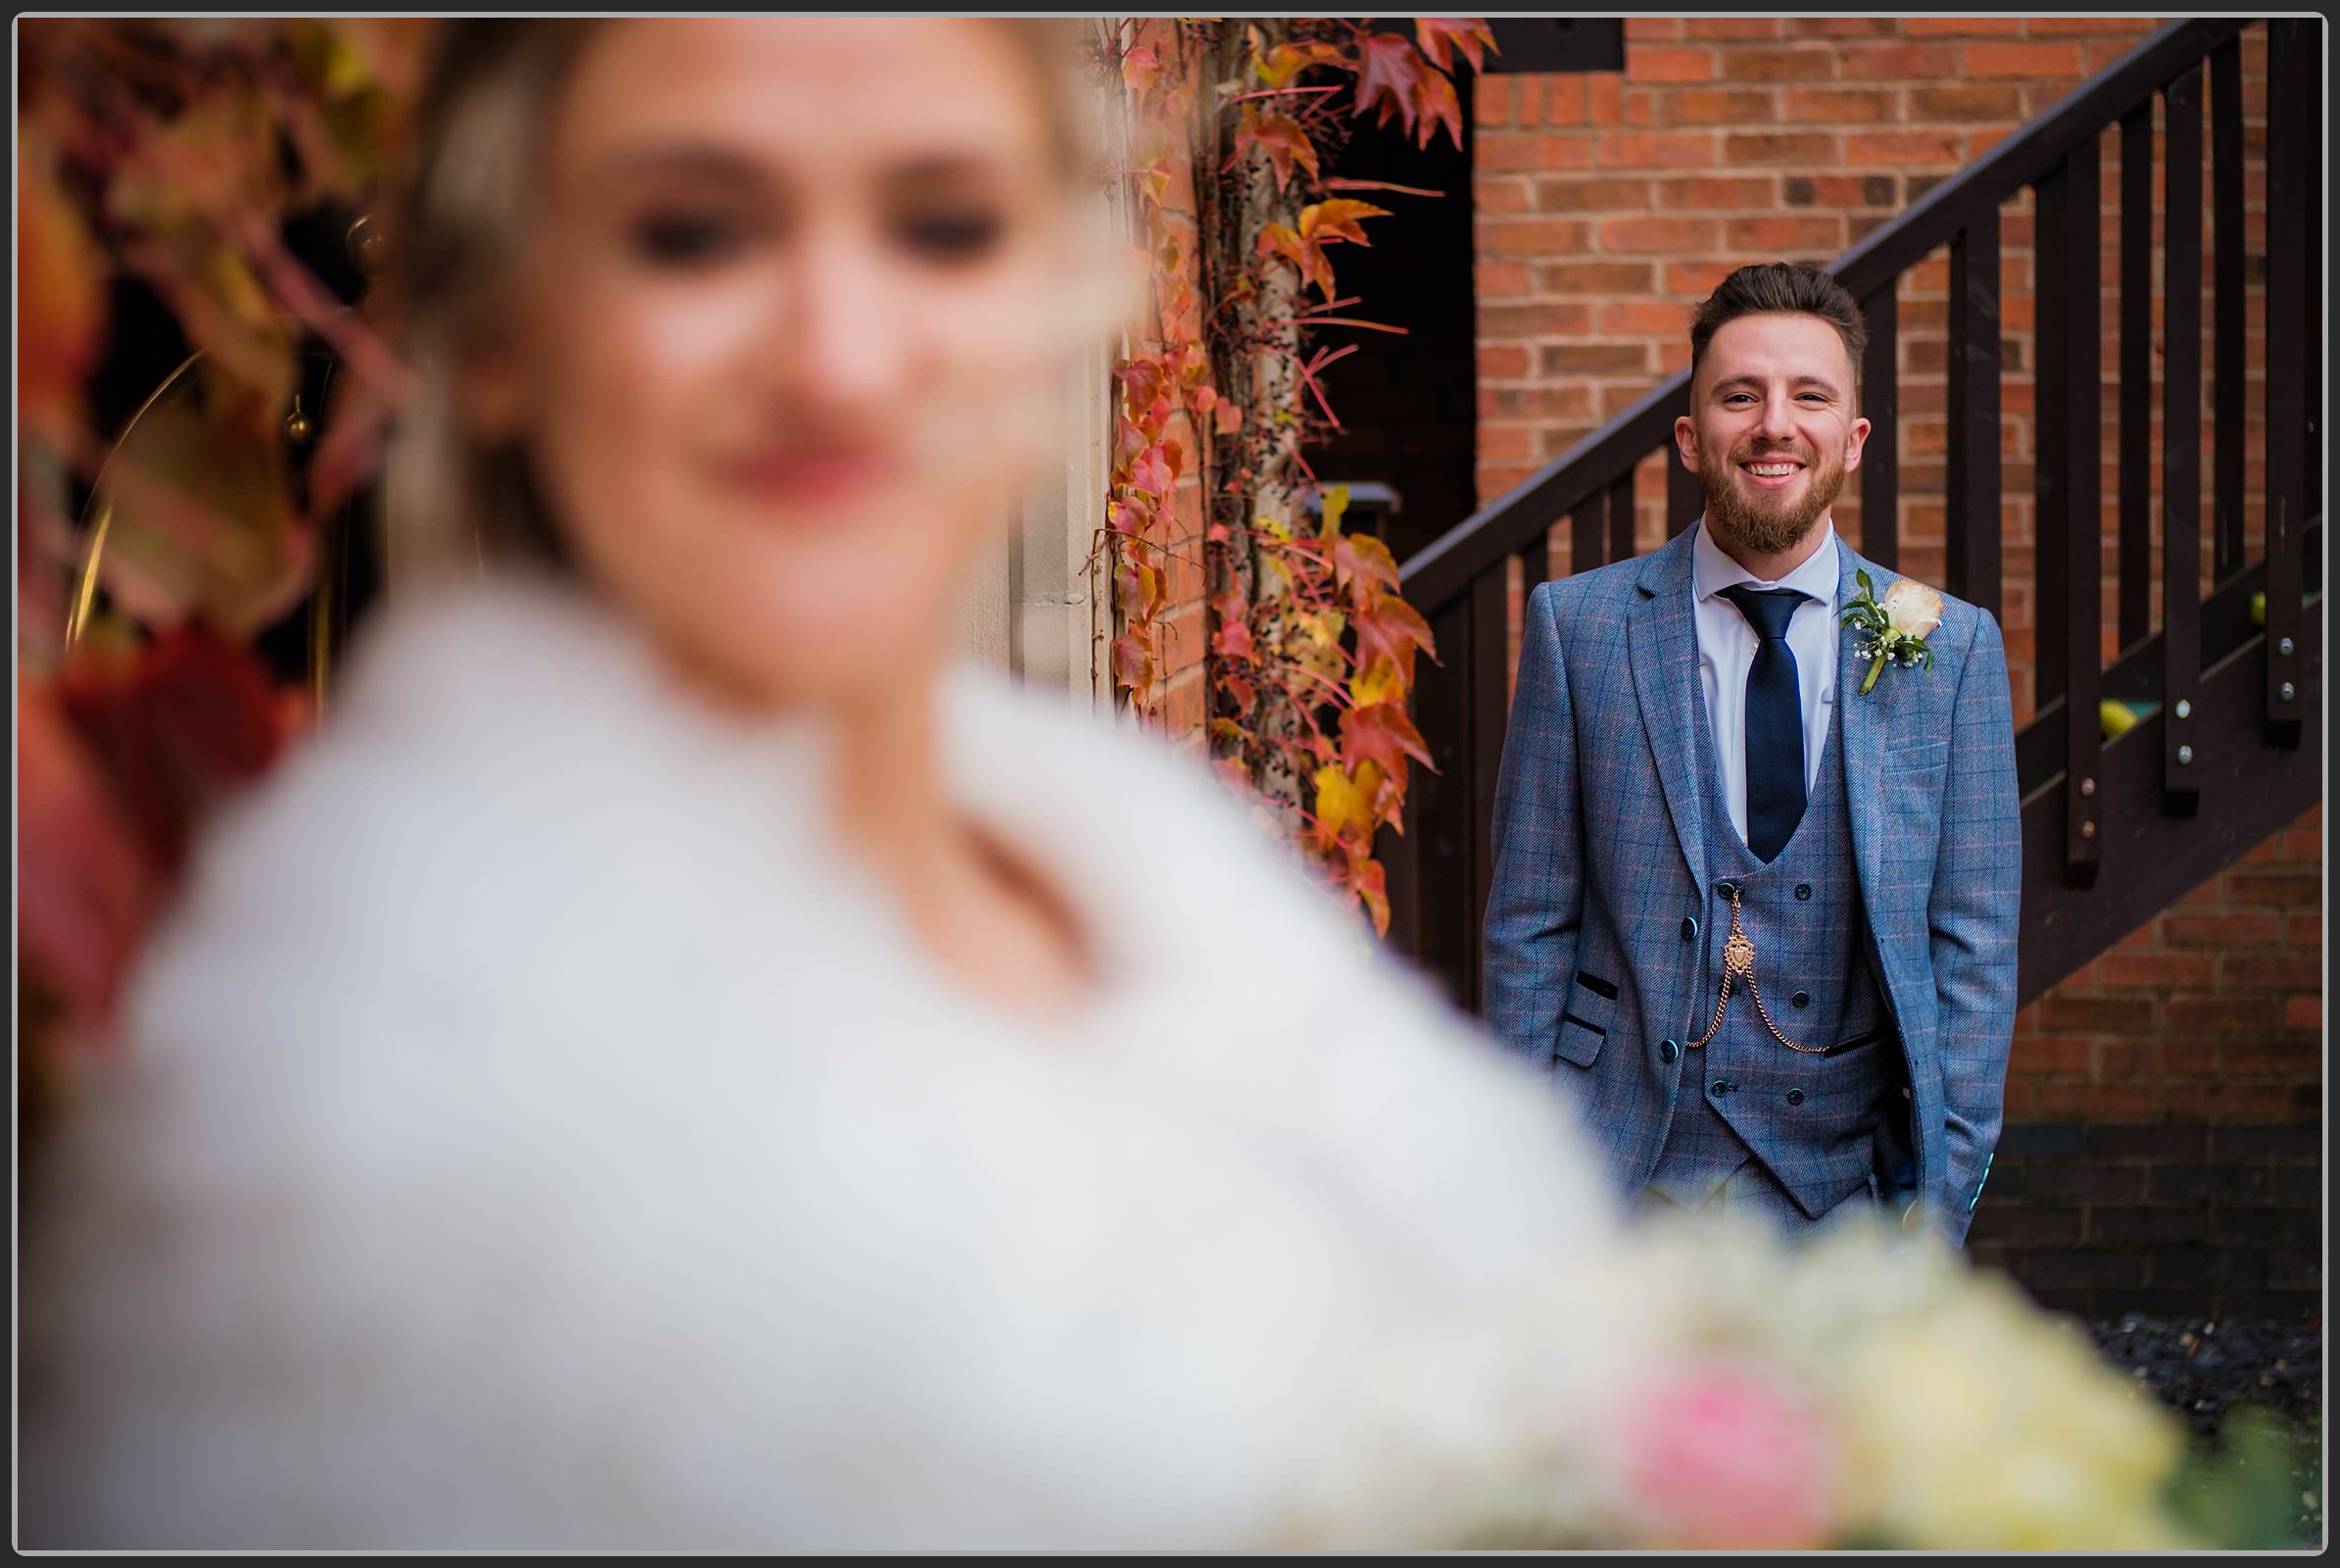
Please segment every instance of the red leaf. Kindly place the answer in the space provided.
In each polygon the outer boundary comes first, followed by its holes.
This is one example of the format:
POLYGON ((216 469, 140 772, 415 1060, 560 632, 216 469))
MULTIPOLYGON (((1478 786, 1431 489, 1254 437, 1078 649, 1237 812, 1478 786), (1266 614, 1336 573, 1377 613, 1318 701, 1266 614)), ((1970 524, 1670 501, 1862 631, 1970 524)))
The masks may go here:
POLYGON ((107 321, 107 263, 58 180, 46 141, 22 121, 18 162, 18 266, 20 404, 25 423, 60 448, 68 447, 81 423, 83 378, 98 354, 107 321))
POLYGON ((1154 661, 1146 639, 1140 635, 1132 634, 1115 639, 1112 645, 1112 657, 1115 675, 1124 687, 1135 694, 1143 694, 1153 680, 1154 661))
POLYGON ((1240 675, 1229 674, 1221 682, 1221 687, 1227 696, 1234 712, 1240 716, 1248 716, 1252 710, 1256 701, 1256 690, 1250 681, 1240 675))
POLYGON ((1218 403, 1214 411, 1214 421, 1217 432, 1222 435, 1231 434, 1241 428, 1243 420, 1243 409, 1236 402, 1223 400, 1218 403))
POLYGON ((109 1015, 154 900, 154 877, 88 751, 46 688, 20 682, 18 793, 19 844, 18 879, 19 945, 22 979, 53 991, 75 1023, 101 1024, 109 1015))
POLYGON ((1428 765, 1432 762, 1425 741, 1399 703, 1383 703, 1343 712, 1341 722, 1341 758, 1353 768, 1370 760, 1389 777, 1400 776, 1404 767, 1403 757, 1410 757, 1428 765))
POLYGON ((1134 489, 1147 493, 1158 499, 1167 496, 1176 478, 1162 446, 1157 444, 1146 447, 1131 467, 1131 484, 1134 489))
POLYGON ((1384 123, 1392 110, 1401 117, 1409 134, 1414 130, 1414 102, 1422 70, 1421 59, 1411 39, 1393 32, 1375 32, 1362 40, 1362 62, 1356 91, 1356 114, 1360 117, 1378 105, 1384 123))
POLYGON ((1143 95, 1148 90, 1160 74, 1161 62, 1158 53, 1150 46, 1142 45, 1129 50, 1122 61, 1122 72, 1126 82, 1133 91, 1143 95))
POLYGON ((1321 245, 1330 239, 1365 245, 1371 244, 1361 225, 1365 220, 1390 215, 1389 211, 1369 203, 1347 198, 1334 198, 1302 208, 1299 234, 1303 242, 1312 240, 1321 245))
POLYGON ((1317 151, 1304 128, 1296 121, 1281 114, 1257 112, 1256 106, 1246 104, 1234 139, 1239 153, 1256 145, 1266 152, 1275 173, 1278 191, 1284 191, 1295 162, 1313 176, 1320 173, 1317 151))
POLYGON ((1460 150, 1462 131, 1460 108, 1453 81, 1440 72, 1424 73, 1418 91, 1417 102, 1420 117, 1417 133, 1417 145, 1426 149, 1440 124, 1446 128, 1454 146, 1460 150))
POLYGON ((1376 595, 1394 591, 1400 582, 1398 569, 1387 546, 1371 535, 1344 535, 1332 542, 1332 558, 1338 588, 1351 593, 1355 604, 1371 604, 1376 595))
POLYGON ((1211 651, 1219 657, 1249 663, 1256 662, 1256 653, 1247 623, 1241 619, 1232 619, 1222 623, 1213 635, 1211 651))
POLYGON ((1387 937, 1390 915, 1386 887, 1386 867, 1378 860, 1367 858, 1354 868, 1350 883, 1352 890, 1364 903, 1372 919, 1377 936, 1387 937))
POLYGON ((1411 684, 1416 651, 1435 654, 1434 640, 1427 622, 1414 608, 1393 594, 1381 595, 1370 611, 1350 617, 1357 636, 1357 661, 1360 668, 1369 669, 1381 658, 1392 661, 1404 681, 1411 684))
POLYGON ((1416 38, 1422 53, 1431 65, 1442 71, 1452 70, 1451 50, 1466 58, 1474 70, 1483 69, 1485 53, 1498 52, 1493 34, 1484 20, 1475 18, 1415 18, 1416 38))

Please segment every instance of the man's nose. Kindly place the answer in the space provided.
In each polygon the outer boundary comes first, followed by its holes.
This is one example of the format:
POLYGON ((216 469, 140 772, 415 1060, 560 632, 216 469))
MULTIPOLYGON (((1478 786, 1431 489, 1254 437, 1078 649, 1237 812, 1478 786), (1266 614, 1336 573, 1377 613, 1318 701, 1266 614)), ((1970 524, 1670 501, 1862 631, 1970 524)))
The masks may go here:
POLYGON ((1783 395, 1766 398, 1763 406, 1757 433, 1768 445, 1792 446, 1796 438, 1796 427, 1793 416, 1794 411, 1790 400, 1783 395))

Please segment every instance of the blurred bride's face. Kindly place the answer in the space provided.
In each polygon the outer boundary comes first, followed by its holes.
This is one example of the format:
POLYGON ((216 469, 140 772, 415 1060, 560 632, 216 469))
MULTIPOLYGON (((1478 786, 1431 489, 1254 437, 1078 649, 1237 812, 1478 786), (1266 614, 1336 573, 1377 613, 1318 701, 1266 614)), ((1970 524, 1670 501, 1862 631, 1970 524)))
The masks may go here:
POLYGON ((956 645, 955 606, 984 547, 1000 538, 1037 455, 1048 450, 1064 336, 1072 190, 1041 59, 1003 24, 978 20, 722 20, 606 23, 585 46, 557 101, 508 334, 465 377, 469 416, 488 433, 519 439, 552 516, 582 572, 704 678, 759 703, 835 705, 926 673, 956 645))

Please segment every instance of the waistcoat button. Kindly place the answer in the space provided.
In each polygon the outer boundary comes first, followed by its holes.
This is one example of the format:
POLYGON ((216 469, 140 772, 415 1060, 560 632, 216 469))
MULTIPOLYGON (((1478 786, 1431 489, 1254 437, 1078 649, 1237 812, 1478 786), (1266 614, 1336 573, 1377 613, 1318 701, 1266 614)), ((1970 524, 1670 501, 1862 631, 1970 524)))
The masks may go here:
POLYGON ((1731 1086, 1728 1081, 1717 1079, 1710 1086, 1710 1093, 1716 1097, 1720 1097, 1728 1093, 1731 1086))
POLYGON ((1791 995, 1791 1003, 1795 1007, 1802 1008, 1808 1006, 1810 1002, 1809 992, 1798 990, 1791 995))
POLYGON ((1812 889, 1809 883, 1799 883, 1794 890, 1794 897, 1800 902, 1808 902, 1812 896, 1812 889))
POLYGON ((1737 884, 1731 880, 1724 880, 1717 884, 1716 891, 1719 896, 1729 898, 1738 891, 1737 884))
POLYGON ((1694 918, 1685 917, 1681 921, 1680 932, 1682 940, 1685 943, 1695 942, 1698 932, 1698 923, 1694 918))
POLYGON ((1805 1098, 1803 1092, 1799 1089, 1788 1091, 1785 1098, 1790 1105, 1800 1105, 1805 1098))
POLYGON ((1662 1061, 1670 1064, 1677 1060, 1682 1050, 1675 1040, 1670 1038, 1662 1041, 1659 1052, 1662 1061))

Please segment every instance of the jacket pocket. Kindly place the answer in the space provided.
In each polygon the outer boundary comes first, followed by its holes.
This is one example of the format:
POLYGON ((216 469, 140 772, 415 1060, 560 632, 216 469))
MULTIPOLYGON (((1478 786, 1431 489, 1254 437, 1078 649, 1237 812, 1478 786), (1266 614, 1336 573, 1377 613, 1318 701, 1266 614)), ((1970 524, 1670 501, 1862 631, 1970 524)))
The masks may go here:
POLYGON ((1591 1066, 1601 1052, 1619 989, 1615 983, 1580 969, 1570 992, 1555 1046, 1555 1055, 1578 1066, 1591 1066))

